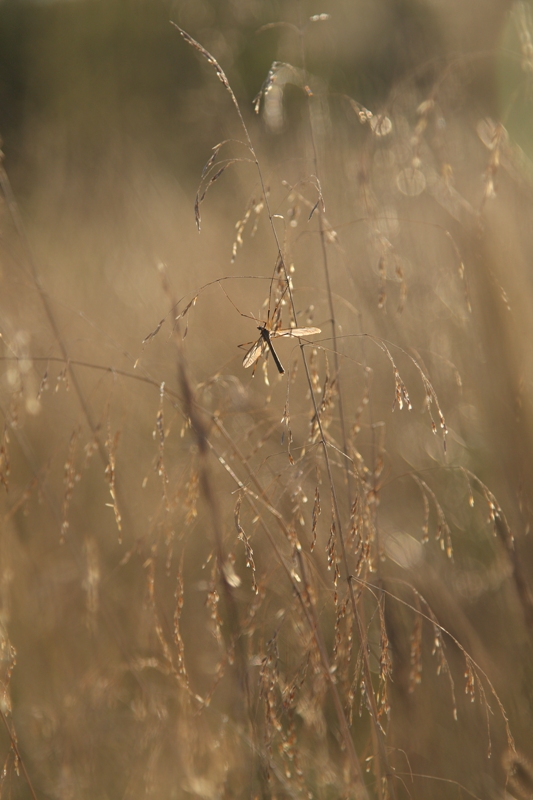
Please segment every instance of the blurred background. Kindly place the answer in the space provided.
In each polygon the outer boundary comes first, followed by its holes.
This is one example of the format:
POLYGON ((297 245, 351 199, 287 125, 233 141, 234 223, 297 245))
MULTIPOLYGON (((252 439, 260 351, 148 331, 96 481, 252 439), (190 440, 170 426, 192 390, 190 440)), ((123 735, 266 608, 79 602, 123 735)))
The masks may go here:
POLYGON ((327 2, 92 0, 48 2, 0 1, 0 133, 3 143, 0 255, 2 363, 0 590, 2 791, 12 797, 359 797, 316 642, 297 600, 295 571, 314 607, 370 798, 532 797, 533 608, 531 539, 533 324, 532 10, 529 3, 498 0, 331 0, 327 2), (270 285, 278 260, 274 226, 293 285, 295 321, 284 296, 283 324, 314 325, 323 331, 307 352, 310 379, 294 343, 278 345, 288 375, 243 370, 244 348, 280 298, 270 285), (360 677, 361 644, 350 610, 346 565, 330 543, 340 520, 345 525, 369 646, 372 688, 360 677), (258 172, 232 99, 203 54, 182 39, 172 20, 211 53, 227 74, 256 153, 274 221, 271 226, 258 172), (209 442, 208 464, 184 394, 184 369, 209 442), (329 477, 318 434, 310 387, 319 405, 333 466, 329 477), (373 692, 384 710, 380 730, 370 722, 373 692), (207 188, 197 231, 194 202, 207 188), (204 165, 221 142, 215 165, 203 176, 204 165), (413 410, 398 407, 404 384, 413 410), (296 561, 297 537, 310 575, 296 561), (336 492, 341 509, 335 525, 331 498, 336 492), (392 676, 384 680, 385 655, 392 661, 392 676))

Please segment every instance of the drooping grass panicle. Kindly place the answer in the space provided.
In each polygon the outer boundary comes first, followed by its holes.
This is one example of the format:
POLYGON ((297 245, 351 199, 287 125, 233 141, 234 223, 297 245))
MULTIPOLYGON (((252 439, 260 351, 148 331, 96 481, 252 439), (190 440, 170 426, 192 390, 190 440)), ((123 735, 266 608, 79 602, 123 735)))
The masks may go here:
POLYGON ((360 8, 344 0, 327 15, 298 3, 270 22, 268 8, 237 2, 222 16, 208 5, 181 4, 162 44, 149 7, 120 19, 111 0, 99 48, 102 70, 87 69, 97 24, 51 36, 51 18, 66 21, 61 5, 40 9, 39 48, 28 47, 36 66, 52 42, 73 42, 59 100, 45 94, 57 55, 38 72, 43 102, 34 108, 36 132, 6 139, 20 208, 2 160, 0 447, 0 713, 6 730, 0 792, 92 796, 301 797, 391 800, 422 796, 527 794, 530 780, 528 679, 533 618, 529 541, 531 468, 528 279, 532 171, 524 137, 532 58, 530 10, 519 1, 506 21, 505 48, 458 52, 496 29, 497 3, 452 55, 448 44, 467 21, 469 4, 458 10, 452 27, 441 7, 403 16, 387 1, 361 25, 360 8), (149 68, 151 35, 169 91, 161 105, 149 68), (208 67, 191 78, 178 62, 192 56, 208 67), (60 127, 64 110, 84 98, 68 129, 60 127), (499 85, 497 103, 485 70, 489 60, 499 85), (27 142, 34 142, 29 170, 20 169, 27 142), (124 43, 137 30, 134 61, 124 43), (219 197, 211 225, 204 206, 219 197), (127 84, 111 85, 116 63, 127 84))

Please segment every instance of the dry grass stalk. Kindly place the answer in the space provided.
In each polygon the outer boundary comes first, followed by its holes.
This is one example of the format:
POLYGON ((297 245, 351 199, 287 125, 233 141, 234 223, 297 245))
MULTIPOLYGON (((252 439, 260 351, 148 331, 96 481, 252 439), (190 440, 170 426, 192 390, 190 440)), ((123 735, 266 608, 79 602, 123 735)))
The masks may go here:
MULTIPOLYGON (((502 674, 494 677, 471 630, 492 634, 470 597, 482 598, 497 619, 488 583, 467 596, 459 581, 462 562, 479 581, 493 570, 499 598, 522 642, 527 639, 513 601, 533 631, 531 582, 519 559, 516 510, 506 517, 512 494, 488 489, 489 457, 477 431, 480 404, 467 372, 475 346, 457 347, 457 339, 478 324, 482 279, 472 257, 496 205, 516 175, 517 154, 501 121, 474 127, 468 143, 479 181, 471 192, 447 87, 459 67, 448 63, 398 85, 373 113, 356 99, 331 93, 306 67, 308 29, 329 16, 320 14, 303 21, 262 26, 297 38, 299 66, 275 60, 253 105, 257 114, 282 114, 295 86, 305 123, 288 122, 302 135, 304 160, 278 159, 289 180, 259 158, 250 127, 220 61, 178 25, 173 26, 216 75, 230 97, 244 141, 227 137, 214 146, 201 174, 193 210, 199 231, 201 203, 223 195, 228 168, 253 163, 259 184, 249 189, 230 238, 212 257, 219 269, 220 251, 254 261, 249 274, 210 277, 175 293, 173 268, 156 256, 158 295, 143 285, 152 318, 142 341, 135 323, 135 359, 118 335, 117 368, 97 350, 78 357, 76 339, 65 337, 2 165, 0 179, 26 278, 39 304, 47 333, 41 345, 4 331, 6 373, 2 391, 4 421, 0 453, 3 523, 18 533, 1 544, 0 623, 23 604, 18 593, 29 584, 32 604, 46 581, 56 609, 82 609, 91 645, 109 637, 112 665, 76 663, 65 708, 82 707, 79 687, 94 687, 84 711, 88 719, 123 714, 121 760, 128 751, 146 792, 163 796, 171 790, 202 797, 331 797, 383 800, 422 796, 428 778, 420 764, 452 717, 448 765, 435 757, 433 777, 446 770, 455 792, 479 796, 482 772, 491 770, 493 785, 527 796, 529 762, 515 751, 507 704, 522 673, 509 653, 504 625, 493 622, 503 640, 493 648, 502 674), (320 325, 323 332, 311 345, 299 339, 282 343, 285 373, 249 382, 240 366, 238 325, 250 307, 260 311, 264 331, 320 325), (55 573, 32 538, 37 513, 51 516, 55 529, 43 538, 49 551, 64 539, 55 573), (417 589, 433 568, 450 586, 458 609, 473 623, 462 628, 437 586, 433 596, 417 589), (47 437, 31 421, 39 414, 68 418, 47 437), (105 505, 112 507, 119 540, 99 536, 105 505), (488 544, 473 503, 476 490, 495 536, 488 544), (21 542, 43 571, 36 577, 23 562, 21 542), (79 510, 86 493, 96 510, 88 526, 79 510), (492 751, 509 753, 503 767, 487 761, 492 751), (104 464, 106 504, 93 454, 104 464), (465 477, 460 490, 447 479, 454 471, 465 477), (330 128, 344 132, 331 148, 330 128), (433 448, 431 432, 441 434, 442 446, 433 448), (467 757, 461 736, 472 742, 469 765, 467 757), (349 116, 335 117, 338 98, 349 116), (54 397, 46 391, 57 368, 54 397), (421 343, 430 367, 417 355, 421 343)), ((2 715, 8 735, 4 780, 22 770, 31 796, 36 797, 19 749, 10 689, 16 654, 6 633, 2 646, 2 715)), ((46 746, 66 724, 55 708, 49 734, 32 739, 31 724, 19 724, 37 774, 46 746)), ((530 71, 531 29, 527 7, 514 5, 523 71, 530 71)), ((68 650, 75 637, 63 610, 66 631, 58 638, 55 611, 42 623, 53 647, 68 650)), ((88 787, 98 771, 79 742, 88 787)), ((491 292, 504 296, 496 269, 487 267, 491 292)), ((134 780, 116 796, 141 796, 134 780)), ((50 794, 66 796, 58 780, 49 779, 50 794)), ((45 703, 33 701, 42 731, 45 703)))

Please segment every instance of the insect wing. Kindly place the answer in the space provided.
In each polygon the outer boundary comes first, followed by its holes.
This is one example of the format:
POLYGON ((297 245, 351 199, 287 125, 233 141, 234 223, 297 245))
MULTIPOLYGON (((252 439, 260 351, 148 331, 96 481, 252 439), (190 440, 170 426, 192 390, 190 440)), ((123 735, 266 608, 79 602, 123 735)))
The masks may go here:
POLYGON ((258 360, 266 346, 265 340, 261 337, 255 342, 247 353, 244 357, 243 362, 243 366, 246 368, 250 367, 258 360))
POLYGON ((292 337, 297 338, 321 333, 321 329, 313 327, 281 329, 270 331, 265 325, 259 328, 261 335, 246 354, 243 360, 243 366, 246 368, 253 366, 268 348, 271 352, 278 370, 283 375, 284 369, 271 343, 271 338, 288 337, 292 337))
POLYGON ((271 332, 270 335, 271 338, 278 337, 303 337, 320 333, 321 329, 314 327, 305 327, 303 328, 297 328, 281 329, 271 332))

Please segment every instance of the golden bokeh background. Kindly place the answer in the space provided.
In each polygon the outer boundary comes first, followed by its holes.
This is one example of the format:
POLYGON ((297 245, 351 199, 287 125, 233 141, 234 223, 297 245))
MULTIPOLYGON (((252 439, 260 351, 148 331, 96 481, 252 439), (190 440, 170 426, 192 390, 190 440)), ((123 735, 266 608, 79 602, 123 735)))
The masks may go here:
POLYGON ((496 0, 335 0, 321 6, 314 2, 95 0, 32 3, 3 0, 0 4, 0 129, 4 151, 0 237, 1 447, 0 619, 3 792, 12 797, 386 798, 531 797, 532 782, 533 605, 531 532, 533 335, 531 105, 533 58, 531 4, 496 0), (278 377, 271 359, 251 377, 238 346, 257 337, 257 321, 278 310, 288 325, 321 327, 303 350, 290 341, 275 342, 287 374, 278 377), (171 19, 211 53, 227 76, 253 146, 251 151, 233 100, 206 57, 182 38, 171 19), (194 205, 205 190, 198 233, 194 205), (257 115, 253 101, 266 80, 257 115), (217 145, 215 165, 201 173, 217 145))

